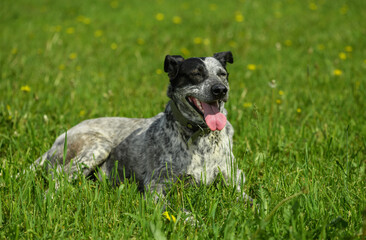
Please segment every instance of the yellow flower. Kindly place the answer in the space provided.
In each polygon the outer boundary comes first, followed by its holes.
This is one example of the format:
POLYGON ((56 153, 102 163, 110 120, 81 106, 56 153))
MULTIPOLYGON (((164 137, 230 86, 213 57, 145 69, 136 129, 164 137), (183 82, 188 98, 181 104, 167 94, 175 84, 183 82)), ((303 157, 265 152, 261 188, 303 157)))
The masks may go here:
POLYGON ((101 30, 97 30, 94 32, 94 36, 98 38, 102 36, 103 35, 103 31, 101 30))
POLYGON ((140 45, 144 45, 145 42, 144 39, 140 38, 137 39, 137 44, 140 45))
POLYGON ((198 45, 202 43, 202 38, 200 37, 195 37, 193 40, 194 44, 197 44, 198 45))
POLYGON ((23 85, 25 86, 21 86, 20 90, 24 92, 30 92, 31 90, 31 88, 27 85, 23 85))
POLYGON ((325 48, 324 44, 318 44, 317 46, 318 50, 322 51, 322 50, 326 49, 325 48))
POLYGON ((177 16, 174 16, 172 20, 174 24, 181 24, 182 20, 181 17, 177 16))
POLYGON ((282 90, 279 90, 279 95, 282 95, 280 96, 284 95, 284 92, 282 90))
POLYGON ((232 40, 229 42, 229 46, 232 48, 236 48, 237 46, 237 42, 236 42, 232 40))
POLYGON ((346 53, 342 52, 339 53, 339 57, 341 60, 345 60, 347 57, 346 53))
POLYGON ((164 217, 170 221, 173 221, 175 223, 176 222, 176 218, 172 215, 169 215, 169 214, 166 210, 163 214, 164 217))
POLYGON ((352 46, 346 46, 345 49, 346 52, 352 52, 353 50, 352 46))
POLYGON ((247 67, 247 69, 251 71, 255 71, 257 68, 258 67, 254 64, 248 64, 247 67))
POLYGON ((18 49, 17 48, 13 48, 11 51, 12 56, 13 55, 16 55, 18 51, 18 49))
POLYGON ((119 4, 118 1, 112 1, 111 0, 110 5, 112 8, 117 8, 119 4))
POLYGON ((314 11, 318 9, 318 7, 314 2, 310 2, 312 3, 309 3, 309 9, 314 11))
POLYGON ((75 28, 71 27, 70 27, 66 29, 66 33, 69 34, 74 34, 75 32, 75 28))
POLYGON ((61 70, 61 71, 65 69, 65 65, 64 64, 60 64, 59 66, 59 70, 61 70))
POLYGON ((90 24, 90 18, 88 18, 84 16, 80 15, 82 16, 78 16, 77 18, 77 21, 81 22, 87 25, 88 24, 90 24))
POLYGON ((211 11, 216 11, 217 9, 217 5, 215 4, 210 4, 209 7, 211 11))
POLYGON ((181 48, 181 50, 182 54, 186 56, 190 55, 190 51, 186 48, 181 48))
POLYGON ((287 40, 283 43, 287 46, 292 46, 292 41, 291 40, 287 40))
POLYGON ((340 10, 340 14, 344 15, 345 14, 348 12, 348 6, 347 5, 343 5, 340 9, 339 12, 340 10))
POLYGON ((157 69, 156 72, 156 74, 160 75, 161 74, 164 72, 160 69, 157 69))
POLYGON ((301 111, 301 108, 297 108, 296 112, 297 110, 297 113, 301 113, 302 109, 301 111))
POLYGON ((203 40, 203 44, 207 46, 208 45, 210 45, 210 39, 206 38, 203 40))
POLYGON ((282 103, 281 99, 277 99, 276 102, 277 104, 281 104, 282 103))
POLYGON ((341 76, 343 74, 342 70, 338 69, 336 69, 333 71, 333 75, 337 76, 341 76))
POLYGON ((155 20, 162 21, 164 20, 164 14, 162 13, 157 13, 155 17, 157 19, 155 20))
POLYGON ((235 15, 235 21, 238 22, 243 22, 244 21, 244 17, 240 12, 236 12, 235 15))
POLYGON ((6 105, 7 110, 10 111, 11 109, 10 105, 6 105))
POLYGON ((85 110, 81 110, 79 113, 80 118, 81 117, 85 116, 86 113, 85 110))
POLYGON ((75 53, 70 53, 69 55, 69 59, 72 60, 76 59, 77 58, 77 54, 75 53))
POLYGON ((117 45, 116 43, 112 43, 110 46, 112 50, 116 50, 118 46, 117 45))
POLYGON ((245 102, 244 104, 243 102, 243 107, 246 108, 250 108, 252 105, 253 104, 249 102, 245 102))

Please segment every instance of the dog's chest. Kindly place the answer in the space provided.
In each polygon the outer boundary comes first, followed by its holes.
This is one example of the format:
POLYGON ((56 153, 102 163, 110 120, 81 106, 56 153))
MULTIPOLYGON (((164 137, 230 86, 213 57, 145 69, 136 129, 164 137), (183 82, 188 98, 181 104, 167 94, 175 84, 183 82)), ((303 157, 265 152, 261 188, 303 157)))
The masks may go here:
POLYGON ((226 171, 232 159, 231 155, 229 139, 227 136, 219 136, 219 134, 211 133, 207 136, 205 136, 196 140, 194 144, 187 146, 186 151, 186 158, 182 159, 181 160, 184 165, 182 169, 185 169, 185 174, 188 175, 193 176, 197 183, 202 181, 208 184, 212 182, 216 177, 219 171, 226 171))

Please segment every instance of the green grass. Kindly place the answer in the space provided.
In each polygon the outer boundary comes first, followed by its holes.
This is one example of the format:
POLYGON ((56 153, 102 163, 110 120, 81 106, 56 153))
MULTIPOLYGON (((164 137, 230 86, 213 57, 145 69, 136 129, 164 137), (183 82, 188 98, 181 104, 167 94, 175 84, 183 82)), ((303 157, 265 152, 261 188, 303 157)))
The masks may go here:
POLYGON ((366 1, 296 1, 292 0, 228 1, 89 1, 5 0, 0 3, 0 66, 1 70, 0 93, 0 239, 65 239, 119 239, 123 238, 142 239, 193 239, 363 239, 366 234, 366 110, 366 54, 365 27, 366 1), (228 105, 229 119, 235 129, 234 149, 237 160, 247 176, 246 190, 259 204, 258 212, 235 200, 238 195, 232 187, 215 184, 211 186, 187 186, 183 183, 174 183, 168 195, 170 203, 169 213, 178 218, 176 223, 162 217, 161 204, 155 204, 150 194, 145 199, 138 193, 136 184, 130 181, 114 189, 106 183, 89 181, 81 177, 73 183, 63 182, 59 190, 54 190, 54 181, 44 172, 21 172, 52 145, 56 136, 84 119, 106 116, 150 117, 162 111, 167 102, 166 91, 168 79, 163 71, 163 61, 166 54, 180 54, 186 57, 212 55, 215 51, 233 51, 235 63, 229 66, 231 90, 228 105), (184 223, 184 208, 190 210, 198 221, 197 226, 184 223), (277 80, 275 89, 268 86, 272 80, 277 80), (158 13, 164 14, 161 22, 156 19, 158 13), (18 180, 13 176, 20 173, 18 180))

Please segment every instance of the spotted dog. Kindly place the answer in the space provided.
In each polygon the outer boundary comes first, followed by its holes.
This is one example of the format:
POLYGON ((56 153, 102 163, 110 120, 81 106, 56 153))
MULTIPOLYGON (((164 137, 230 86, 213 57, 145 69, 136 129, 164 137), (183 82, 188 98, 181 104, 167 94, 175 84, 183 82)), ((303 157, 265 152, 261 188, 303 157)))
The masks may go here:
POLYGON ((170 81, 167 93, 170 100, 166 106, 165 111, 151 118, 145 119, 117 118, 100 118, 83 121, 58 137, 52 147, 45 154, 35 161, 34 166, 41 166, 58 171, 62 170, 69 174, 71 179, 79 170, 86 176, 104 175, 114 183, 122 182, 126 178, 134 177, 139 184, 139 189, 143 191, 148 189, 164 196, 166 187, 166 183, 174 181, 177 177, 190 176, 198 183, 211 184, 221 172, 223 178, 233 182, 246 200, 248 198, 241 189, 245 180, 244 174, 237 167, 232 150, 232 139, 234 132, 232 125, 227 121, 227 112, 223 106, 228 99, 229 90, 228 75, 226 68, 226 63, 233 63, 233 57, 231 52, 219 52, 210 57, 192 58, 185 59, 177 55, 167 55, 164 64, 164 71, 168 73, 170 81), (64 156, 64 149, 68 150, 64 156))

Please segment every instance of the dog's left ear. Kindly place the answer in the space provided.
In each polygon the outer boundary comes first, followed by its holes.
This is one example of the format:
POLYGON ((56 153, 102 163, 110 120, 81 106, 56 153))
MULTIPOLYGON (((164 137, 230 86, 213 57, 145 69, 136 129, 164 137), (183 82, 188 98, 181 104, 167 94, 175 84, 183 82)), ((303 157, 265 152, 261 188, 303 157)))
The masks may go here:
POLYGON ((184 61, 184 59, 182 56, 178 55, 167 55, 165 58, 164 67, 164 71, 168 73, 168 75, 171 79, 176 77, 175 76, 177 75, 178 71, 178 66, 180 62, 184 61))
POLYGON ((223 52, 215 53, 213 57, 217 59, 225 68, 227 62, 232 64, 234 62, 232 53, 230 52, 232 51, 225 51, 227 52, 223 52))

